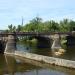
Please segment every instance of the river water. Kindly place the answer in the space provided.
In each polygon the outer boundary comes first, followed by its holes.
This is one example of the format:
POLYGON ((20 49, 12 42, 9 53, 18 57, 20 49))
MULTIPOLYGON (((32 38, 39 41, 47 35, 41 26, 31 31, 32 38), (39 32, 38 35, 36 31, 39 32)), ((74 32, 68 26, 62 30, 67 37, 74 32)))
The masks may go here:
MULTIPOLYGON (((26 59, 19 57, 15 56, 17 57, 13 56, 15 57, 11 56, 9 56, 0 54, 0 75, 75 75, 75 69, 70 69, 62 67, 52 65, 43 63, 44 62, 39 62, 27 59, 26 59)), ((42 48, 37 46, 34 42, 34 44, 30 43, 18 43, 17 46, 17 50, 28 52, 39 54, 48 56, 52 56, 66 59, 70 59, 74 60, 75 59, 73 50, 71 47, 72 50, 70 54, 69 53, 69 49, 71 48, 69 48, 67 53, 61 56, 56 56, 53 54, 52 53, 51 49, 49 48, 43 48, 43 45, 42 48)))
MULTIPOLYGON (((17 44, 17 50, 24 51, 26 52, 38 54, 48 56, 60 58, 71 60, 75 60, 75 46, 72 46, 64 47, 65 51, 65 53, 61 55, 55 55, 54 52, 49 48, 51 47, 45 47, 45 43, 43 44, 38 43, 40 44, 38 44, 25 42, 25 43, 22 42, 21 44, 21 42, 17 44)), ((46 45, 47 45, 47 44, 46 43, 46 45)))
POLYGON ((8 56, 0 55, 0 75, 75 75, 75 70, 73 69, 69 69, 61 67, 51 65, 42 63, 41 62, 37 62, 32 60, 25 59, 24 61, 24 58, 16 57, 8 56))

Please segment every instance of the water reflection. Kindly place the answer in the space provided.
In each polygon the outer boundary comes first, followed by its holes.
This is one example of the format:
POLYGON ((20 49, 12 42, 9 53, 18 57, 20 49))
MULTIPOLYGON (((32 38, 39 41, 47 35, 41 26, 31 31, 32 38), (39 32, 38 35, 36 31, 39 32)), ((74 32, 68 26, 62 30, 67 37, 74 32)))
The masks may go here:
MULTIPOLYGON (((40 45, 39 43, 40 47, 39 49, 38 44, 32 43, 27 43, 23 42, 25 43, 17 43, 17 50, 28 52, 34 53, 37 54, 49 56, 54 57, 63 58, 64 59, 75 60, 75 47, 69 46, 70 47, 65 47, 66 52, 64 54, 60 55, 55 55, 51 49, 49 48, 51 47, 47 48, 49 47, 43 48, 41 47, 41 43, 40 45)), ((45 46, 45 43, 44 44, 45 46)), ((46 43, 46 45, 47 45, 47 44, 46 43)))
POLYGON ((75 75, 75 72, 73 68, 73 70, 60 67, 54 66, 47 64, 35 61, 23 58, 19 57, 15 57, 9 56, 5 55, 7 56, 1 55, 0 56, 0 75, 75 75))
MULTIPOLYGON (((41 47, 41 43, 39 47, 37 44, 33 43, 29 43, 25 42, 25 43, 20 42, 22 43, 17 43, 17 50, 22 51, 33 53, 37 54, 44 55, 48 56, 51 55, 51 51, 50 47, 46 47, 44 49, 42 45, 41 47)), ((45 45, 45 44, 44 43, 44 45, 45 45)))
POLYGON ((66 59, 73 60, 75 60, 75 46, 69 46, 65 49, 67 50, 65 56, 66 54, 66 59))

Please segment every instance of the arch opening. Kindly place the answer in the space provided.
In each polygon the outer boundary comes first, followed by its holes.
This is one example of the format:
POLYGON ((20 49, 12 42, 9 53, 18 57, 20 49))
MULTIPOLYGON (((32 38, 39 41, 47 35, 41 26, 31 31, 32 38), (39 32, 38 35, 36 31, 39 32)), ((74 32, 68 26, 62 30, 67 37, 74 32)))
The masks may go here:
POLYGON ((4 53, 5 47, 4 41, 0 40, 0 53, 4 53))

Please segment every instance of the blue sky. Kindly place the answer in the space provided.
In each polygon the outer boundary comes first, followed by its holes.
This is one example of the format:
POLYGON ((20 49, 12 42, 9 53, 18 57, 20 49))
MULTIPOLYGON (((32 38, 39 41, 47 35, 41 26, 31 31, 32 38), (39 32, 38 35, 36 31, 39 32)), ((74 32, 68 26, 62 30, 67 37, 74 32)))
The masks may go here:
POLYGON ((64 19, 62 18, 67 18, 75 20, 75 0, 0 0, 0 29, 5 29, 9 26, 8 25, 12 24, 18 26, 16 25, 21 24, 22 15, 24 19, 24 24, 27 23, 32 19, 37 16, 41 17, 44 21, 49 20, 53 20, 58 21, 64 19))

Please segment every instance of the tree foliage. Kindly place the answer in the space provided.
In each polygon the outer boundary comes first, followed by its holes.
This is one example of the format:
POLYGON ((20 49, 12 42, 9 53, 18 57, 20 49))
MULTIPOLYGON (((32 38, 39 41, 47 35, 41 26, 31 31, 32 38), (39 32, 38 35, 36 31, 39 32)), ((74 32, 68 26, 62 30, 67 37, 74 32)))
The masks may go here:
POLYGON ((33 19, 28 23, 22 26, 23 25, 19 25, 16 27, 11 24, 12 25, 8 25, 9 31, 10 32, 15 32, 13 31, 22 32, 65 32, 69 31, 67 32, 75 30, 75 21, 67 19, 63 19, 62 21, 58 22, 57 22, 53 20, 43 22, 42 18, 36 17, 33 19))
POLYGON ((14 26, 11 24, 12 25, 8 25, 8 29, 10 30, 7 31, 12 32, 16 31, 16 26, 14 26))

